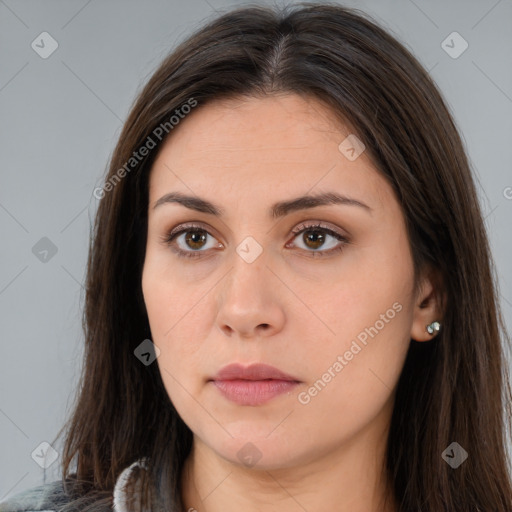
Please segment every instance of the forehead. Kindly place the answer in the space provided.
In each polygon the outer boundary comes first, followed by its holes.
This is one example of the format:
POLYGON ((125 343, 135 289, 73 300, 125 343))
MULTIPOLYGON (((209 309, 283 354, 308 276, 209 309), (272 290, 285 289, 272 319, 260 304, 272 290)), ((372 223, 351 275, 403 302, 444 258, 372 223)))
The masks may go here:
POLYGON ((228 200, 237 192, 247 198, 265 200, 275 191, 279 198, 302 195, 316 186, 319 192, 333 189, 351 195, 367 196, 373 193, 381 196, 382 188, 387 185, 364 152, 354 160, 350 161, 339 147, 352 133, 349 127, 341 122, 326 105, 316 99, 292 94, 274 96, 232 99, 212 102, 197 107, 180 122, 163 145, 150 173, 150 204, 154 204, 163 193, 176 190, 212 198, 213 189, 228 200))
POLYGON ((344 135, 348 135, 350 131, 337 120, 329 109, 315 98, 304 97, 294 94, 273 96, 237 98, 227 100, 213 101, 197 107, 180 122, 166 142, 162 151, 171 150, 174 156, 188 159, 217 150, 232 151, 234 158, 237 151, 258 153, 261 158, 277 152, 309 151, 320 143, 325 143, 330 134, 334 144, 344 135))

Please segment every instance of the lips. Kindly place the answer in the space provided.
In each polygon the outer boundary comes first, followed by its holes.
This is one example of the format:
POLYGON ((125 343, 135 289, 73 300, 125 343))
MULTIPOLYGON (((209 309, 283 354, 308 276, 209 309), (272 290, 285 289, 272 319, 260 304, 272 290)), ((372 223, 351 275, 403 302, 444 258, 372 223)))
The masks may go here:
POLYGON ((301 382, 297 378, 286 373, 270 365, 258 363, 245 367, 242 365, 237 363, 233 363, 222 368, 211 380, 216 381, 239 380, 250 380, 252 381, 274 379, 273 380, 301 382))
POLYGON ((225 398, 239 405, 254 406, 260 405, 280 395, 290 391, 300 383, 298 379, 272 366, 264 364, 254 364, 247 367, 237 363, 224 366, 210 381, 225 398))

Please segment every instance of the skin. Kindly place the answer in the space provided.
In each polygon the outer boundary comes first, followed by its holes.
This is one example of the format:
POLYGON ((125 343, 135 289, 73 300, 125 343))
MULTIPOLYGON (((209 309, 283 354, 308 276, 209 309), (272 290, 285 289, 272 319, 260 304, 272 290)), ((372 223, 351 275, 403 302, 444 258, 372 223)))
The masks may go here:
POLYGON ((413 265, 403 214, 390 186, 378 172, 365 151, 352 162, 337 147, 350 134, 317 99, 287 94, 257 98, 231 99, 198 106, 174 130, 161 149, 150 173, 148 234, 142 286, 154 344, 161 350, 157 362, 169 397, 195 438, 182 475, 182 495, 186 508, 202 512, 331 510, 357 512, 396 511, 392 498, 385 507, 382 502, 389 485, 382 470, 396 386, 411 338, 423 342, 431 339, 424 326, 439 318, 432 280, 424 274, 418 294, 413 293, 413 265), (268 362, 302 381, 296 389, 258 406, 238 405, 228 400, 208 380, 226 363, 268 362), (308 194, 334 191, 366 203, 372 210, 350 205, 327 205, 294 212, 274 221, 267 213, 272 203, 308 194), (298 401, 351 346, 352 342, 397 303, 402 307, 364 346, 345 366, 306 404, 298 401), (341 251, 314 258, 312 253, 339 246, 337 239, 326 233, 324 244, 308 242, 307 233, 291 234, 298 225, 317 221, 340 232, 350 240, 341 251), (226 211, 222 217, 191 210, 175 202, 152 208, 158 199, 173 190, 211 200, 226 211), (183 233, 173 243, 184 251, 202 252, 197 259, 180 257, 162 240, 174 227, 191 222, 206 230, 204 241, 187 244, 183 233), (235 249, 250 235, 259 243, 263 252, 250 264, 235 249), (250 441, 262 457, 250 468, 236 454, 250 441))

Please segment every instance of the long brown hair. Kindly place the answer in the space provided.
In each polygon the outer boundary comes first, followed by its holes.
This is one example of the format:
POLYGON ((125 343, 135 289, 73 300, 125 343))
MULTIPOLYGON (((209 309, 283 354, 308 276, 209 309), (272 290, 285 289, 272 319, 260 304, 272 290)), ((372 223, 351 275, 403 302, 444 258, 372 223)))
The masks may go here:
POLYGON ((187 113, 182 105, 202 105, 218 99, 292 92, 320 100, 365 143, 367 154, 394 189, 405 217, 417 278, 427 265, 436 269, 446 295, 443 329, 432 343, 411 343, 398 385, 386 455, 386 467, 400 512, 422 511, 505 512, 512 510, 512 492, 508 463, 506 426, 510 425, 512 397, 503 348, 509 341, 497 302, 497 282, 472 174, 459 132, 439 90, 427 72, 404 46, 363 12, 333 4, 302 3, 280 9, 263 7, 238 8, 210 21, 180 45, 160 65, 135 100, 111 158, 94 225, 88 260, 84 314, 85 352, 84 365, 72 415, 57 437, 66 429, 62 474, 68 490, 79 500, 71 504, 87 511, 110 505, 114 483, 124 467, 144 456, 148 462, 148 477, 143 480, 145 506, 154 510, 181 511, 180 474, 192 444, 192 434, 169 400, 156 364, 144 365, 133 355, 136 347, 151 335, 141 290, 141 279, 146 245, 149 171, 166 136, 172 137, 175 120, 169 121, 174 112, 187 113), (442 459, 442 452, 455 440, 470 454, 468 460, 454 470, 442 459), (143 146, 151 146, 149 152, 135 161, 133 153, 143 146))

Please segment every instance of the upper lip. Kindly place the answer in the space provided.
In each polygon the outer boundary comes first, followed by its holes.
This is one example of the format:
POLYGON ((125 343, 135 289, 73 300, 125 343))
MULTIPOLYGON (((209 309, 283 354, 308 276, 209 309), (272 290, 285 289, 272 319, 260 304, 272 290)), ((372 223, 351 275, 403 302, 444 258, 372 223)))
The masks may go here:
POLYGON ((211 380, 261 380, 270 379, 292 381, 300 382, 298 379, 270 365, 259 363, 252 364, 248 366, 245 366, 239 363, 232 363, 223 367, 211 380))

